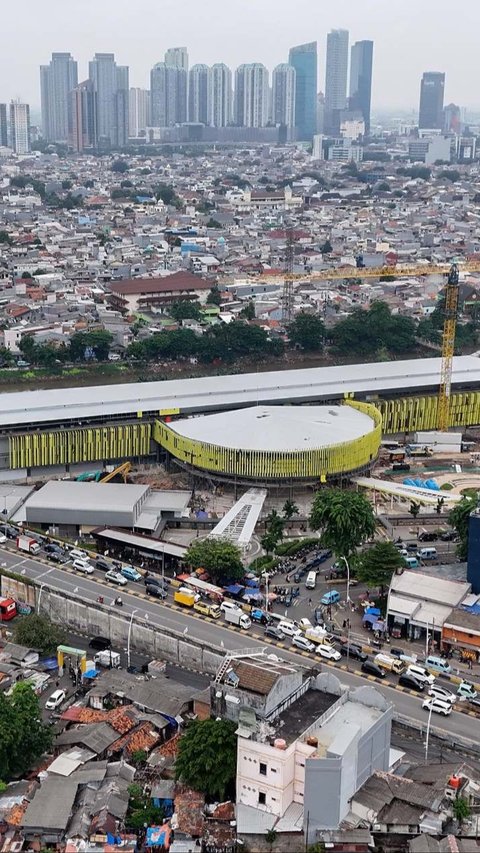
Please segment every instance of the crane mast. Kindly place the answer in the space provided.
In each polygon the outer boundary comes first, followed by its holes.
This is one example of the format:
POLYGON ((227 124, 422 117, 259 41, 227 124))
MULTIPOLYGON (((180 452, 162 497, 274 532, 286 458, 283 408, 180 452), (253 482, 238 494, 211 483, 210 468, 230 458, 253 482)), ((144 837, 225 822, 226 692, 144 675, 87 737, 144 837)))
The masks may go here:
POLYGON ((437 425, 440 432, 448 430, 450 423, 450 408, 452 369, 455 341, 455 336, 458 310, 459 290, 459 269, 457 264, 452 264, 448 276, 447 285, 445 289, 445 312, 442 345, 442 356, 440 385, 438 401, 438 410, 437 425))

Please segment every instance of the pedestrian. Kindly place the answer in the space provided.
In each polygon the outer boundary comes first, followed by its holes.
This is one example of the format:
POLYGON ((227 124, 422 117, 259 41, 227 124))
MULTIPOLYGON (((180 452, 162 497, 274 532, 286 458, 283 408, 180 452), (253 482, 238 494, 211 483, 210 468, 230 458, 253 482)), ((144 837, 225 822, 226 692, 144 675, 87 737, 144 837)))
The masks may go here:
POLYGON ((308 605, 311 607, 313 603, 311 597, 309 597, 308 601, 308 605))
POLYGON ((343 625, 342 626, 344 630, 347 626, 347 620, 344 619, 343 621, 343 625))
POLYGON ((472 661, 469 657, 468 664, 469 671, 470 670, 472 670, 473 666, 472 661))

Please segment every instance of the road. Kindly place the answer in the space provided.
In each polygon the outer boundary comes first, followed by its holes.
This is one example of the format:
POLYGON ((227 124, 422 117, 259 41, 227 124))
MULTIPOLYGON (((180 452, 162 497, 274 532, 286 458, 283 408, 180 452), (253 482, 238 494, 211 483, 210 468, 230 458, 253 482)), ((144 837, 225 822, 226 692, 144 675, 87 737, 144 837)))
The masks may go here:
MULTIPOLYGON (((171 603, 163 604, 145 595, 143 585, 130 583, 128 588, 122 588, 123 612, 127 617, 136 611, 135 620, 144 620, 153 625, 184 634, 207 645, 220 647, 228 651, 266 646, 267 642, 258 627, 253 627, 248 633, 235 628, 178 608, 171 603)), ((49 566, 44 562, 4 549, 0 549, 0 565, 58 591, 71 593, 88 602, 96 602, 99 595, 103 595, 106 604, 113 607, 118 588, 108 584, 100 572, 92 576, 80 575, 67 566, 61 568, 49 566)), ((383 682, 361 673, 356 662, 351 660, 349 669, 344 661, 331 666, 339 671, 342 682, 352 687, 359 687, 369 681, 390 701, 395 705, 397 713, 423 723, 427 724, 427 712, 422 709, 419 696, 401 690, 392 680, 383 682)), ((480 719, 455 710, 449 718, 432 719, 432 729, 476 741, 480 741, 480 719)), ((274 646, 284 659, 306 666, 329 666, 324 661, 305 652, 294 652, 284 643, 276 643, 269 641, 268 645, 274 646)), ((135 648, 135 632, 133 628, 132 635, 132 647, 135 648)))

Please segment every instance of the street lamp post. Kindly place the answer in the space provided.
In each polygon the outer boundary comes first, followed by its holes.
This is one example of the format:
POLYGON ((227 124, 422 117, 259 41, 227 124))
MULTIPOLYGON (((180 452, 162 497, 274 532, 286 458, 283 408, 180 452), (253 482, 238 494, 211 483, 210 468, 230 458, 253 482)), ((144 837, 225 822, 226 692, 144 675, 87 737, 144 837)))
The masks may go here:
POLYGON ((425 764, 429 763, 428 762, 428 758, 429 740, 431 720, 432 713, 433 707, 433 698, 430 706, 427 724, 426 736, 425 745, 425 764))
POLYGON ((350 602, 350 568, 349 563, 346 557, 342 556, 341 558, 345 563, 347 570, 347 579, 346 596, 346 600, 347 606, 350 602))
POLYGON ((37 610, 38 615, 40 615, 40 610, 41 600, 43 589, 45 585, 45 584, 43 581, 40 585, 39 595, 38 599, 37 610))
POLYGON ((130 667, 130 653, 131 635, 133 622, 133 618, 137 611, 137 609, 134 609, 131 614, 128 632, 127 641, 127 668, 130 667))

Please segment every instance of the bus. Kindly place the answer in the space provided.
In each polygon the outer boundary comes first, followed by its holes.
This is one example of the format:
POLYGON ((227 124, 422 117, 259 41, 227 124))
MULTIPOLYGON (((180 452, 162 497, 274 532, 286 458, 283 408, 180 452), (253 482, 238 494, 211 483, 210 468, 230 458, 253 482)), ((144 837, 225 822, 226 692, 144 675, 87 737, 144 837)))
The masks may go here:
POLYGON ((17 615, 17 608, 16 603, 13 599, 9 598, 2 598, 0 601, 0 621, 9 621, 17 615))

